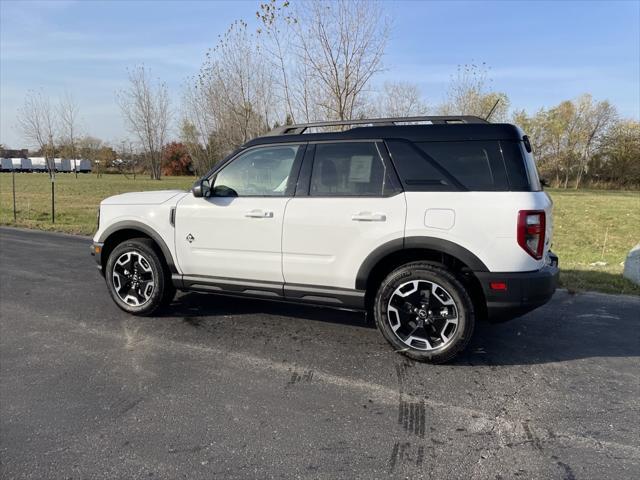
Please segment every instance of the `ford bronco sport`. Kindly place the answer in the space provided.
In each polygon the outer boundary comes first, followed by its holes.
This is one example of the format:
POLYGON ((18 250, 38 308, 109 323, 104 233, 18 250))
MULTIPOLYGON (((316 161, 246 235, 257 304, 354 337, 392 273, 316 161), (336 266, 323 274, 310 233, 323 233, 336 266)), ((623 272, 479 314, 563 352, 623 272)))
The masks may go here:
POLYGON ((468 344, 477 318, 499 321, 517 317, 547 302, 555 291, 558 272, 557 258, 549 249, 552 231, 552 203, 540 184, 527 136, 515 125, 489 123, 477 117, 414 117, 287 125, 246 143, 194 184, 192 191, 157 191, 123 194, 108 198, 100 204, 98 228, 92 250, 114 302, 123 310, 136 315, 148 315, 173 298, 177 289, 372 311, 377 327, 394 349, 414 359, 436 363, 450 360, 468 344))

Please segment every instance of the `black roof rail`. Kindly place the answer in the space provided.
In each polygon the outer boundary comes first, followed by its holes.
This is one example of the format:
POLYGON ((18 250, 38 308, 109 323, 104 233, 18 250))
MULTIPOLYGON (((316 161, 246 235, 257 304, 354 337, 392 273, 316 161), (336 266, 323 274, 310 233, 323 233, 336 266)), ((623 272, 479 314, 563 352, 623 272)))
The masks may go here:
POLYGON ((271 130, 267 135, 270 136, 292 134, 302 134, 309 128, 354 125, 381 125, 392 126, 398 123, 421 122, 430 122, 433 124, 463 124, 481 123, 486 124, 490 122, 482 118, 475 116, 461 115, 463 116, 421 116, 367 119, 342 120, 314 122, 302 124, 284 125, 271 130))

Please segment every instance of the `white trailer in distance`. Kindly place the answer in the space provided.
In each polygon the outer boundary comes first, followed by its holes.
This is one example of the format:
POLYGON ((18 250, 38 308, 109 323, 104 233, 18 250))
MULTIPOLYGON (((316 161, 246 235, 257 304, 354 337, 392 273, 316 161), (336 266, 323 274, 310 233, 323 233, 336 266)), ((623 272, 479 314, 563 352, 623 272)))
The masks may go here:
POLYGON ((0 159, 0 171, 4 172, 8 172, 13 171, 14 167, 13 168, 13 163, 11 158, 4 158, 0 159))
POLYGON ((30 157, 31 163, 32 163, 32 167, 34 172, 44 173, 48 171, 46 161, 47 160, 43 157, 30 157))
POLYGON ((17 172, 31 172, 32 170, 31 163, 29 159, 19 158, 12 158, 11 160, 13 165, 13 169, 17 172))

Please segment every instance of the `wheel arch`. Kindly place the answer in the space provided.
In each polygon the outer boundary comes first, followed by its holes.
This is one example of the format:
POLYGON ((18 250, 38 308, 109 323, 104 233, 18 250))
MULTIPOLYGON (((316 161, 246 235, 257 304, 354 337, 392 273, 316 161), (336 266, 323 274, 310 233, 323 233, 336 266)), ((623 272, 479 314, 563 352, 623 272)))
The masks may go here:
POLYGON ((130 220, 117 222, 110 226, 100 235, 99 242, 103 244, 101 256, 102 270, 103 272, 111 251, 119 244, 124 241, 129 239, 141 237, 150 239, 155 245, 162 259, 165 263, 171 273, 179 273, 170 250, 166 243, 158 232, 141 222, 130 220))
POLYGON ((485 272, 489 270, 477 256, 465 248, 451 241, 432 237, 407 237, 388 242, 375 249, 362 263, 357 273, 355 289, 365 290, 365 302, 367 306, 371 306, 378 286, 389 273, 400 266, 415 261, 422 261, 450 269, 468 289, 480 318, 484 317, 486 310, 486 302, 480 282, 474 272, 485 272))

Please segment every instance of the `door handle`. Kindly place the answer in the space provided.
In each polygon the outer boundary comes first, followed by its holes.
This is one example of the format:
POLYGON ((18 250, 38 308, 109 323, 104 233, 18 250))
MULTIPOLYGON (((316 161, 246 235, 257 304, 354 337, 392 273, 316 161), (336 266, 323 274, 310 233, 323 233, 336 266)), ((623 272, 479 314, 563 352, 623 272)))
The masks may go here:
POLYGON ((272 211, 266 211, 259 209, 255 209, 249 211, 245 213, 245 217, 252 218, 273 218, 274 215, 272 211))
POLYGON ((352 221, 377 221, 381 222, 386 221, 386 215, 382 213, 360 212, 352 215, 352 221))

